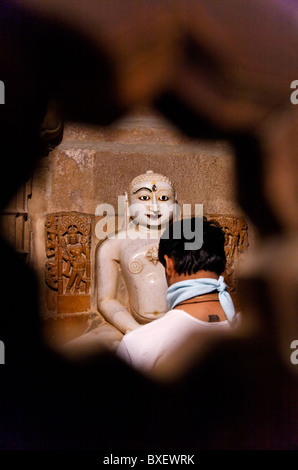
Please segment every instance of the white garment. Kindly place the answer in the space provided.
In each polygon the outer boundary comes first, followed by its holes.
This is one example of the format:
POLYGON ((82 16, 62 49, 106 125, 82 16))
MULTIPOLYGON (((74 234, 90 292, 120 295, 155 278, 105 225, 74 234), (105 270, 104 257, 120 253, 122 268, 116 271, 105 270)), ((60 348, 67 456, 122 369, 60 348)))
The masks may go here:
POLYGON ((222 331, 227 330, 231 331, 231 325, 227 320, 219 322, 205 322, 198 319, 183 310, 177 309, 169 311, 162 317, 136 329, 126 334, 121 341, 117 349, 116 354, 133 367, 145 371, 150 371, 155 367, 159 359, 169 356, 179 348, 194 334, 198 333, 198 339, 207 332, 214 331, 222 331))

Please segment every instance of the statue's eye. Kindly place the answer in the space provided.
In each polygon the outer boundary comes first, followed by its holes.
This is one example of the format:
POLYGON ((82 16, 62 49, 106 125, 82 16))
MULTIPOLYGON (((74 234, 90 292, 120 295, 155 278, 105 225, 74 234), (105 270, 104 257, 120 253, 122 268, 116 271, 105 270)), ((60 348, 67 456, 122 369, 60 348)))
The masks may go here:
POLYGON ((147 195, 143 195, 138 198, 143 201, 147 201, 151 198, 147 195))
POLYGON ((161 195, 163 196, 159 196, 161 197, 159 198, 161 201, 165 201, 169 200, 169 197, 165 195, 161 195))

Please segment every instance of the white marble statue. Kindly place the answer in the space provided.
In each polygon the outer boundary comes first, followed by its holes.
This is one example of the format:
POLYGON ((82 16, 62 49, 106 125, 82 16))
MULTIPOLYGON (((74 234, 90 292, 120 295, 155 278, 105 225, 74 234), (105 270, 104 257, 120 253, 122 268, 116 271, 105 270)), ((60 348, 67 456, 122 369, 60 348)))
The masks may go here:
POLYGON ((163 265, 158 262, 158 245, 160 236, 169 220, 173 217, 173 213, 175 209, 176 198, 174 186, 167 177, 147 170, 147 173, 140 175, 133 179, 130 185, 128 195, 128 210, 129 222, 126 228, 112 237, 106 239, 100 246, 97 252, 97 289, 98 309, 105 319, 124 334, 131 330, 160 317, 168 310, 165 294, 167 287, 163 265), (117 291, 119 271, 120 267, 127 288, 129 300, 129 310, 117 300, 117 291))

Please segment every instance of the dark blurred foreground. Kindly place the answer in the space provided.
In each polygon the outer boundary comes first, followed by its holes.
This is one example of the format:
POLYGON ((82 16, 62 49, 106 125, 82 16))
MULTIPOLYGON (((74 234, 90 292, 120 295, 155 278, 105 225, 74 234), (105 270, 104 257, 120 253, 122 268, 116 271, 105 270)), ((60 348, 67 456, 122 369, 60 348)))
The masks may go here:
POLYGON ((298 77, 297 39, 298 30, 291 2, 263 1, 238 2, 234 1, 169 1, 78 1, 42 2, 32 0, 25 2, 2 2, 0 8, 0 78, 5 84, 5 103, 0 109, 2 172, 3 183, 0 187, 0 199, 3 208, 19 186, 33 170, 41 155, 45 153, 45 144, 40 138, 40 127, 50 100, 57 102, 63 119, 107 125, 139 104, 151 104, 191 137, 230 139, 236 148, 239 202, 259 231, 261 243, 259 259, 242 282, 247 315, 260 317, 260 328, 258 334, 216 345, 206 359, 197 364, 183 379, 171 384, 157 384, 138 375, 112 356, 105 353, 82 364, 70 363, 46 348, 40 336, 37 285, 34 274, 2 240, 0 250, 2 259, 1 280, 0 339, 5 343, 6 363, 1 368, 0 409, 0 449, 143 449, 298 449, 297 367, 290 363, 290 342, 298 338, 296 314, 297 285, 293 263, 297 238, 297 195, 294 190, 297 165, 297 111, 290 101, 290 83, 298 77))

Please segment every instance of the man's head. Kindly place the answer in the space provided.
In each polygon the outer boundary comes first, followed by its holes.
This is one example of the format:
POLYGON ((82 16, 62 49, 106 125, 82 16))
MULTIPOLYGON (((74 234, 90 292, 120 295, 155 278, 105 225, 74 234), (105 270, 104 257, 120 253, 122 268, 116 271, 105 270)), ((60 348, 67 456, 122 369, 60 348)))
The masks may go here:
POLYGON ((161 237, 159 245, 159 261, 162 263, 166 270, 168 282, 171 284, 171 279, 182 277, 186 278, 195 275, 200 271, 205 271, 219 276, 223 273, 226 263, 226 258, 224 249, 225 237, 224 233, 220 226, 214 221, 207 221, 205 217, 201 218, 183 219, 170 224, 161 237), (199 249, 186 249, 187 246, 198 246, 198 240, 203 243, 199 249), (197 229, 202 227, 202 231, 197 229))
POLYGON ((130 184, 128 197, 130 209, 130 215, 134 218, 135 222, 145 226, 154 227, 164 226, 173 216, 174 205, 176 201, 175 190, 173 185, 169 179, 165 176, 160 174, 154 173, 150 170, 145 173, 134 178, 130 184))

